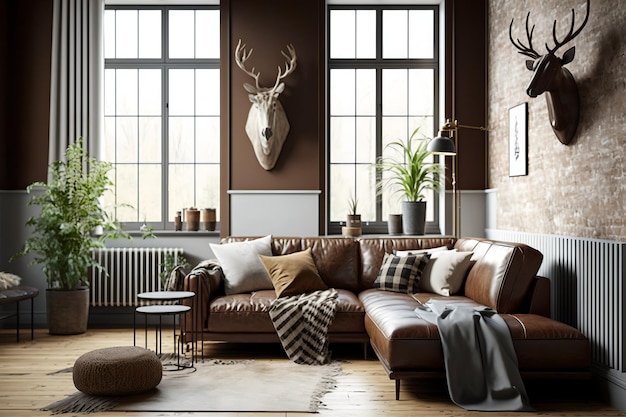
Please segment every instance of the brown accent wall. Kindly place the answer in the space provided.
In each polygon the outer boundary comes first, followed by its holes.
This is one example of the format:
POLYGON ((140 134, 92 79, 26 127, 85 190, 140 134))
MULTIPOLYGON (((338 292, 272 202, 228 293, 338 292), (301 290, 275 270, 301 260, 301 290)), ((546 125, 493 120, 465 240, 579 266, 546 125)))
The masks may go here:
POLYGON ((9 34, 8 25, 8 2, 0 2, 0 168, 0 190, 6 183, 7 171, 5 165, 5 156, 8 151, 7 146, 8 142, 7 119, 7 113, 8 91, 9 86, 6 81, 8 76, 8 49, 9 45, 8 38, 9 34))
POLYGON ((622 0, 592 1, 588 23, 577 38, 557 52, 558 57, 571 46, 575 46, 576 57, 567 67, 577 81, 580 95, 580 121, 574 141, 567 147, 558 141, 550 126, 544 97, 531 98, 524 93, 531 74, 523 64, 527 58, 517 53, 508 38, 508 26, 514 17, 515 36, 525 40, 523 29, 526 12, 531 11, 531 22, 536 25, 533 42, 539 52, 543 52, 546 40, 552 45, 552 23, 557 18, 557 33, 562 38, 569 28, 572 8, 576 10, 576 25, 583 21, 585 9, 585 0, 560 0, 547 2, 542 0, 489 0, 489 96, 488 124, 493 130, 489 136, 489 186, 497 191, 496 225, 498 229, 622 241, 626 241, 626 183, 624 151, 626 147, 626 69, 624 62, 626 47, 626 10, 622 0), (508 108, 523 102, 528 102, 528 176, 508 177, 508 108))
POLYGON ((0 81, 5 98, 3 112, 4 123, 0 135, 2 135, 2 152, 0 158, 0 189, 9 190, 23 189, 32 182, 46 180, 48 159, 48 136, 52 8, 52 0, 32 0, 27 2, 15 0, 2 2, 1 8, 5 14, 6 24, 0 32, 0 41, 4 46, 0 51, 7 64, 6 69, 0 72, 0 81))
MULTIPOLYGON (((228 213, 228 190, 324 190, 325 138, 324 101, 325 94, 324 75, 325 3, 321 0, 294 1, 290 0, 229 0, 221 3, 222 19, 222 79, 225 83, 222 104, 222 148, 229 151, 222 153, 222 213, 228 213), (239 69, 234 62, 234 52, 239 38, 254 51, 247 64, 249 69, 255 67, 261 74, 259 80, 261 86, 273 86, 276 80, 278 66, 284 66, 285 59, 280 52, 290 43, 294 45, 297 55, 297 69, 284 80, 286 90, 279 96, 289 120, 290 130, 275 167, 268 172, 259 165, 245 130, 245 125, 251 104, 242 84, 255 81, 239 69)), ((229 235, 229 225, 227 216, 222 216, 222 235, 229 235)), ((324 211, 322 194, 320 212, 324 211)))
MULTIPOLYGON (((446 81, 445 113, 447 118, 457 118, 458 124, 479 127, 486 125, 486 0, 446 0, 446 81), (451 69, 454 63, 454 75, 451 69), (451 58, 454 49, 454 59, 451 58)), ((486 165, 487 161, 487 136, 483 131, 459 127, 457 145, 458 170, 457 175, 457 185, 460 190, 485 190, 487 183, 486 165)), ((451 173, 450 158, 447 162, 449 173, 451 173)))

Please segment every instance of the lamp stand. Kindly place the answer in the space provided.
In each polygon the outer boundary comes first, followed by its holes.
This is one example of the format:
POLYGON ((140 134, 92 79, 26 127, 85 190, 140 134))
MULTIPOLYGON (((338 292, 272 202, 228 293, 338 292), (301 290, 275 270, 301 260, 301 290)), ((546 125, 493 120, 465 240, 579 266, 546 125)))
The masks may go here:
POLYGON ((456 120, 447 119, 445 123, 441 126, 438 137, 434 138, 428 145, 428 150, 434 154, 451 156, 453 158, 452 167, 451 181, 453 197, 452 227, 454 237, 460 237, 461 229, 461 197, 457 185, 456 177, 458 170, 458 134, 459 128, 463 128, 474 129, 484 131, 490 131, 484 127, 458 124, 456 120))
POLYGON ((453 210, 452 217, 453 223, 452 228, 453 236, 456 238, 460 237, 460 223, 461 219, 460 206, 461 204, 459 192, 457 185, 456 175, 458 171, 458 131, 455 120, 454 126, 450 131, 451 136, 453 139, 454 145, 457 152, 453 155, 451 180, 453 201, 453 210))

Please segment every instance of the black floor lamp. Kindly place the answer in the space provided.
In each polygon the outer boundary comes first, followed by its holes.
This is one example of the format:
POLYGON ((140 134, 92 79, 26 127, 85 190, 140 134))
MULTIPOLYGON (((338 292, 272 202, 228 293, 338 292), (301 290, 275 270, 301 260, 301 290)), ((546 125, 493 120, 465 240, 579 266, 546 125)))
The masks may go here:
POLYGON ((451 180, 453 196, 453 233, 454 237, 460 237, 461 202, 456 183, 456 175, 458 167, 457 148, 457 144, 459 136, 458 133, 459 128, 463 128, 474 129, 488 132, 488 128, 482 127, 458 124, 457 120, 452 121, 449 118, 440 128, 438 136, 432 139, 429 143, 427 150, 434 154, 446 156, 452 156, 453 160, 452 167, 451 180))

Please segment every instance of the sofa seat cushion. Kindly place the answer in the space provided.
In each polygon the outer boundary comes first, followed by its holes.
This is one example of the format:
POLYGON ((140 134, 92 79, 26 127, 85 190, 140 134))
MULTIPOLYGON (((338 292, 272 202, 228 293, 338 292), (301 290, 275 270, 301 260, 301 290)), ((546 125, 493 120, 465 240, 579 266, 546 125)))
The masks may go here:
POLYGON ((359 298, 363 304, 366 312, 365 319, 365 328, 370 338, 370 342, 377 355, 385 368, 396 371, 409 370, 441 370, 443 366, 443 355, 437 326, 419 318, 414 311, 419 304, 417 300, 408 294, 387 292, 376 289, 370 289, 360 293, 359 298))
POLYGON ((338 293, 338 301, 335 318, 332 323, 329 329, 329 333, 365 333, 365 326, 364 321, 365 311, 363 305, 356 295, 352 292, 347 290, 337 289, 338 293))
POLYGON ((275 290, 271 290, 263 290, 250 293, 225 295, 214 298, 209 304, 208 331, 212 332, 229 333, 238 333, 242 332, 251 333, 264 333, 275 332, 274 328, 269 316, 269 311, 271 304, 276 298, 275 290))
POLYGON ((590 369, 591 365, 590 341, 579 331, 573 327, 566 324, 540 315, 530 314, 502 314, 504 319, 511 332, 520 368, 526 371, 557 370, 573 370, 590 369))
MULTIPOLYGON (((373 289, 360 293, 359 297, 366 311, 365 326, 373 348, 386 369, 398 371, 443 370, 444 366, 442 349, 437 326, 418 317, 413 310, 419 305, 418 298, 432 298, 433 294, 417 294, 413 297, 407 294, 385 292, 373 289)), ((517 315, 503 314, 502 316, 510 329, 519 365, 520 371, 583 371, 589 369, 590 365, 589 341, 575 328, 545 317, 531 314, 521 314, 517 315)), ((464 297, 445 297, 445 299, 452 299, 472 301, 464 297)))
MULTIPOLYGON (((247 294, 238 294, 219 296, 212 300, 209 306, 210 312, 206 331, 220 333, 276 333, 269 314, 270 305, 276 298, 276 293, 272 290, 263 290, 247 294)), ((338 295, 338 301, 335 318, 329 329, 329 333, 346 333, 365 332, 364 319, 365 312, 362 304, 354 293, 343 289, 337 289, 338 295)))

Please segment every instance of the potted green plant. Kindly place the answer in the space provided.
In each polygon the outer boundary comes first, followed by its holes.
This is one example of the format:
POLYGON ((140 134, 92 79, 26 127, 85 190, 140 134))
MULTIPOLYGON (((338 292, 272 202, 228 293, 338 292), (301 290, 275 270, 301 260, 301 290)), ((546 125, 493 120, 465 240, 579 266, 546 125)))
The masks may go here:
POLYGON ((361 227, 361 215, 357 213, 358 205, 358 199, 355 197, 350 197, 348 200, 348 205, 347 226, 350 227, 357 227, 357 228, 361 227))
POLYGON ((119 223, 110 217, 102 206, 100 201, 104 194, 113 184, 108 175, 113 166, 109 163, 90 158, 83 146, 83 139, 79 138, 77 142, 68 146, 65 153, 65 161, 55 161, 50 166, 50 179, 48 183, 36 182, 26 187, 29 194, 36 190, 28 204, 41 207, 41 213, 30 218, 26 224, 32 227, 32 234, 26 241, 22 249, 16 256, 35 253, 32 263, 40 264, 47 281, 48 288, 46 292, 48 326, 51 334, 77 334, 86 332, 89 309, 88 269, 92 267, 101 268, 92 255, 92 250, 103 247, 106 239, 123 237, 130 238, 129 234, 123 231, 119 223))
POLYGON ((161 289, 168 291, 175 291, 182 290, 183 282, 186 275, 186 270, 192 266, 185 257, 170 253, 166 253, 160 265, 159 277, 161 282, 161 289))
POLYGON ((361 215, 357 213, 358 203, 358 198, 351 196, 348 200, 347 204, 348 206, 348 212, 346 220, 346 226, 344 229, 344 235, 353 237, 357 237, 361 235, 361 215))
POLYGON ((390 189, 394 193, 400 193, 405 198, 402 202, 402 225, 403 233, 409 235, 424 235, 426 210, 425 193, 430 190, 438 192, 440 188, 439 176, 443 168, 438 164, 427 160, 431 153, 427 149, 427 141, 415 138, 420 128, 416 128, 407 141, 395 141, 386 145, 385 150, 393 156, 381 157, 377 160, 377 168, 388 173, 379 191, 382 192, 382 188, 390 189))

